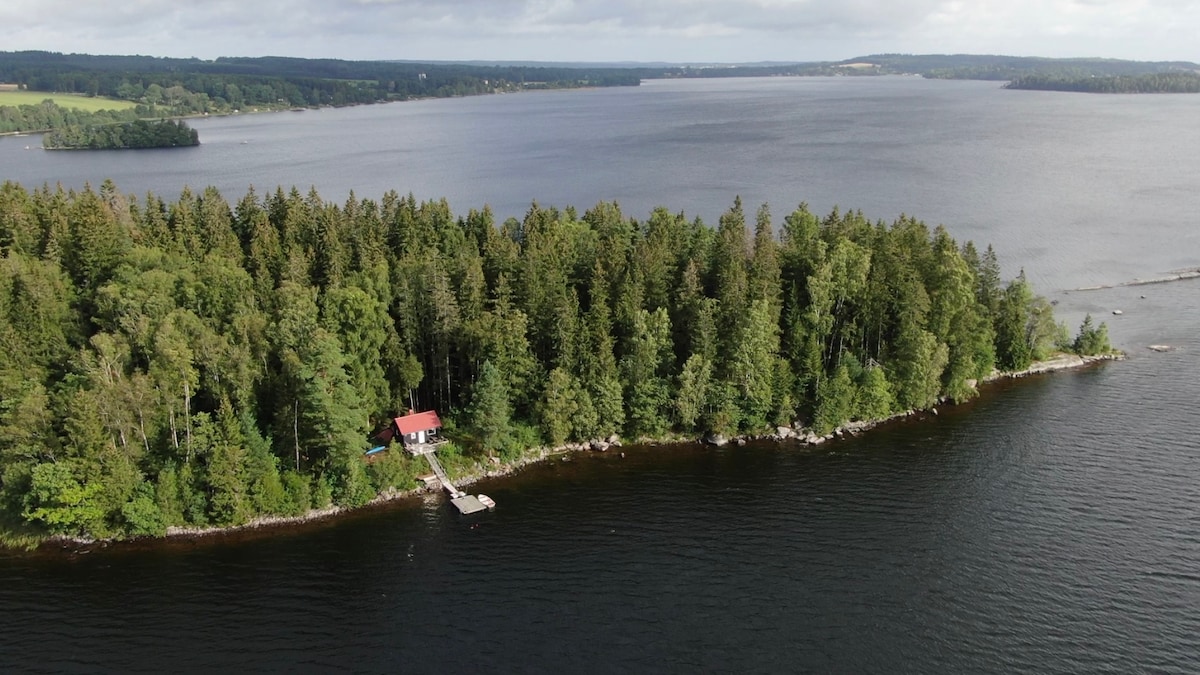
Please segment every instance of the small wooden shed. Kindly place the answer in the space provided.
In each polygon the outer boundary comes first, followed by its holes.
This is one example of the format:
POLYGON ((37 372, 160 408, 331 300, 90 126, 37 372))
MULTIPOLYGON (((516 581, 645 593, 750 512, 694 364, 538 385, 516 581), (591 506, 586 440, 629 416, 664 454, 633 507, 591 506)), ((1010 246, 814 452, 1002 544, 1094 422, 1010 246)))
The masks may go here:
POLYGON ((397 440, 407 449, 411 450, 413 446, 438 443, 442 440, 441 435, 442 422, 435 411, 426 411, 418 413, 412 412, 406 415, 394 418, 388 428, 377 436, 378 440, 385 444, 393 440, 397 440))

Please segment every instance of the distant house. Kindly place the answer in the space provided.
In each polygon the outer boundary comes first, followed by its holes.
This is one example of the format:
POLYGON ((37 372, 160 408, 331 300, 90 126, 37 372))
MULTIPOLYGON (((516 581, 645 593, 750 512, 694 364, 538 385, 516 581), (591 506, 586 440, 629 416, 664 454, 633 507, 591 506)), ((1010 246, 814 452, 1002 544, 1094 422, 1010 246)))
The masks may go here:
POLYGON ((397 439, 407 450, 412 450, 414 446, 418 445, 438 443, 442 441, 441 434, 442 424, 435 410, 416 413, 411 412, 406 415, 394 418, 388 428, 379 434, 377 438, 383 445, 397 439))
POLYGON ((0 91, 18 91, 20 87, 20 84, 8 83, 0 83, 0 91))

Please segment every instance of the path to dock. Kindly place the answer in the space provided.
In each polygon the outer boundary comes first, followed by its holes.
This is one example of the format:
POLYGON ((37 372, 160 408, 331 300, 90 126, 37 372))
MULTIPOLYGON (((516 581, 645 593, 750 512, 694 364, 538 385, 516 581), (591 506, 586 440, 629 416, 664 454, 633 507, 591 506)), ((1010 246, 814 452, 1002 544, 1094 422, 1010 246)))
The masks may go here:
POLYGON ((443 488, 449 493, 452 498, 457 498, 463 496, 463 493, 454 486, 449 479, 445 471, 438 460, 434 452, 423 453, 428 461, 434 473, 442 484, 443 488))
POLYGON ((463 514, 470 514, 485 510, 489 508, 476 497, 460 490, 452 484, 436 456, 436 443, 432 444, 414 444, 408 448, 410 453, 415 456, 425 456, 435 475, 449 495, 451 503, 463 514))

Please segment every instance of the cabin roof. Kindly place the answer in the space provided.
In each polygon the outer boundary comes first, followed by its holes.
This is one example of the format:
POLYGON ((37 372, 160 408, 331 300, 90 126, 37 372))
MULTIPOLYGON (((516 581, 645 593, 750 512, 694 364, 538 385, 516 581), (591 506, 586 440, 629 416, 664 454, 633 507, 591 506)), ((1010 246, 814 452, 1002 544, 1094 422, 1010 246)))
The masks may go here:
POLYGON ((439 417, 435 411, 424 411, 426 412, 416 413, 394 418, 394 423, 398 431, 402 434, 408 434, 442 427, 439 417))

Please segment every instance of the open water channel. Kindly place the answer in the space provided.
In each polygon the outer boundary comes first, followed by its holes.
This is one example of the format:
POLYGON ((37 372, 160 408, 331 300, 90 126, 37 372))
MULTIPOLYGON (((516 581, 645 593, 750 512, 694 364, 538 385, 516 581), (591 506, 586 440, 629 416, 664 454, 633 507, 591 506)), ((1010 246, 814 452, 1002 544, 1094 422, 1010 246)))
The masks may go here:
POLYGON ((448 197, 456 212, 489 204, 500 218, 522 215, 530 201, 581 208, 615 198, 629 215, 643 217, 659 204, 713 221, 740 194, 750 209, 766 200, 778 219, 804 199, 820 213, 837 204, 888 220, 904 212, 947 226, 956 238, 994 244, 1009 276, 1021 268, 1071 325, 1088 312, 1108 321, 1114 342, 1130 352, 1129 361, 996 385, 974 402, 812 450, 769 444, 717 450, 698 446, 625 448, 625 455, 576 455, 478 486, 500 504, 498 510, 464 519, 439 499, 411 499, 305 527, 195 541, 112 546, 82 555, 0 553, 0 669, 33 672, 244 670, 335 672, 1196 672, 1200 667, 1200 335, 1200 280, 1076 293, 1068 289, 1145 278, 1200 264, 1200 96, 1101 96, 1000 90, 995 83, 927 81, 912 77, 648 82, 640 88, 540 93, 199 120, 202 147, 170 152, 54 153, 35 150, 37 137, 0 139, 0 179, 78 187, 112 178, 125 192, 176 195, 182 187, 218 186, 228 199, 292 184, 334 200, 412 191, 418 198, 448 197), (1171 344, 1171 353, 1150 352, 1148 344, 1171 344))

